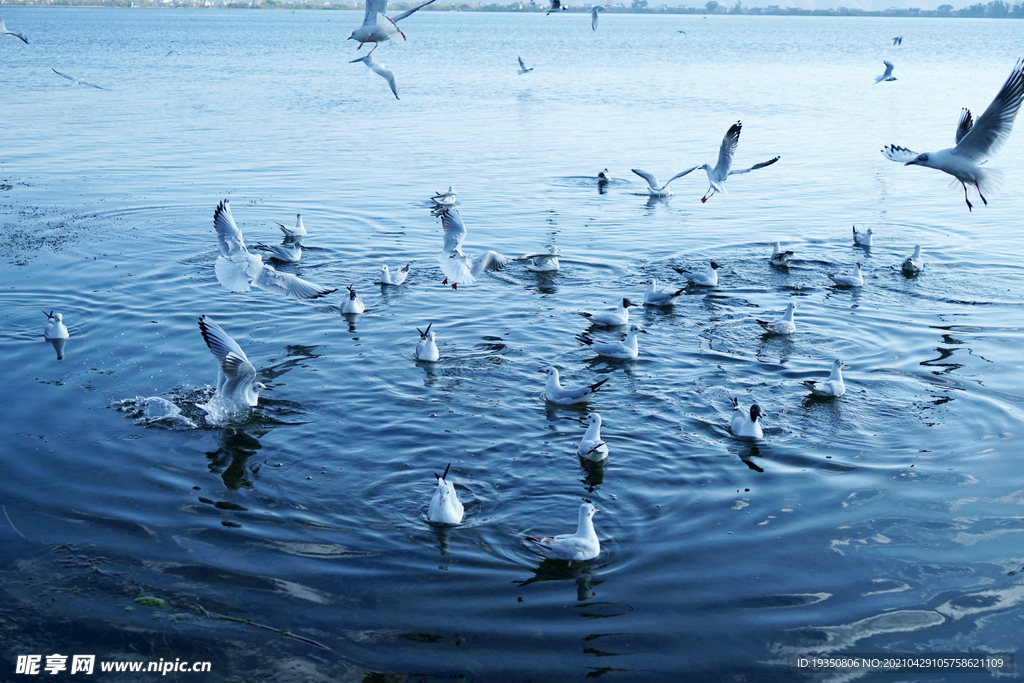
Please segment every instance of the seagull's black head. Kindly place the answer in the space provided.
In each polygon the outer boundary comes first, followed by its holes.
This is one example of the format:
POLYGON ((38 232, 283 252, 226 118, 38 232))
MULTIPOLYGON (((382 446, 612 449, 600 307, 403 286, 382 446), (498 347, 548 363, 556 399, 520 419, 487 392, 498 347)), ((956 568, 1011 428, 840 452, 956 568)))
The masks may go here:
POLYGON ((713 261, 710 262, 710 268, 718 270, 721 266, 717 262, 713 261))
POLYGON ((757 404, 753 404, 750 409, 750 417, 752 422, 756 422, 763 414, 759 405, 757 404))
POLYGON ((905 165, 922 165, 926 164, 929 160, 929 153, 922 153, 912 160, 905 163, 905 165))
POLYGON ((631 306, 638 306, 638 304, 633 303, 631 300, 627 298, 623 298, 622 302, 622 306, 623 308, 627 308, 631 306))

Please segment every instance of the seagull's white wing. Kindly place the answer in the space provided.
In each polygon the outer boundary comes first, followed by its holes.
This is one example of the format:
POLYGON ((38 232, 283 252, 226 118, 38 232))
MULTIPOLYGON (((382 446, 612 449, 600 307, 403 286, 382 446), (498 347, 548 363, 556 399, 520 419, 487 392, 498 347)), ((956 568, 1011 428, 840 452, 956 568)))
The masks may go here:
POLYGON ((97 89, 110 90, 106 88, 98 85, 88 81, 84 79, 79 79, 79 83, 83 85, 89 86, 97 89))
POLYGON ((955 140, 956 144, 959 144, 966 134, 970 132, 974 122, 971 113, 967 108, 963 108, 961 116, 958 122, 955 140))
POLYGON ((1009 137, 1016 116, 1024 99, 1024 57, 1018 61, 1010 75, 993 101, 977 120, 974 126, 964 136, 954 149, 956 153, 980 162, 995 154, 1003 145, 1009 137))
POLYGON ((517 262, 535 259, 539 261, 548 260, 554 258, 561 258, 560 253, 542 252, 535 253, 530 253, 510 259, 517 262))
POLYGON ((591 11, 592 19, 592 30, 596 30, 598 22, 598 18, 599 8, 598 6, 594 6, 591 11))
POLYGON ((25 43, 28 44, 29 41, 27 39, 22 33, 11 31, 7 29, 2 19, 0 19, 0 35, 5 34, 14 36, 20 39, 25 43))
POLYGON ((450 282, 454 284, 472 284, 476 279, 472 272, 473 258, 456 253, 450 257, 444 254, 439 255, 438 259, 439 267, 450 282))
POLYGON ((883 78, 887 78, 891 75, 895 65, 887 60, 883 60, 883 64, 887 67, 883 75, 883 78))
POLYGON ((372 70, 387 81, 391 90, 397 99, 399 99, 396 80, 393 72, 384 65, 374 62, 372 63, 368 62, 372 70))
POLYGON ((375 26, 377 22, 376 15, 378 14, 385 15, 387 10, 387 0, 366 0, 365 5, 365 10, 363 26, 371 25, 375 26))
POLYGON ((442 215, 442 225, 444 229, 444 243, 442 255, 446 258, 456 251, 461 249, 462 243, 466 235, 466 229, 459 213, 454 207, 449 207, 442 215))
POLYGON ((741 170, 734 170, 729 172, 729 175, 742 174, 768 166, 773 164, 777 162, 780 158, 778 155, 770 160, 756 164, 749 168, 741 170))
POLYGON ((684 176, 697 169, 699 167, 695 166, 688 169, 677 174, 668 180, 665 184, 666 187, 674 181, 674 180, 684 176))
POLYGON ((656 192, 662 189, 658 184, 657 178, 651 174, 639 169, 630 169, 635 173, 647 181, 651 190, 656 192))
POLYGON ((279 271, 268 265, 264 264, 261 271, 254 279, 252 284, 264 290, 305 299, 316 299, 338 290, 330 289, 320 286, 297 277, 297 276, 279 271))
POLYGON ((79 79, 73 76, 66 74, 55 69, 51 67, 51 69, 54 73, 74 82, 77 83, 79 79))
POLYGON ((249 384, 255 379, 256 373, 255 369, 238 344, 216 323, 203 316, 198 323, 205 341, 211 352, 220 364, 220 372, 218 378, 218 391, 222 391, 228 377, 234 385, 243 382, 249 384))
POLYGON ((723 178, 728 177, 731 166, 733 156, 737 147, 742 126, 740 121, 730 127, 724 137, 721 145, 719 157, 714 172, 718 177, 723 178))
POLYGON ((893 161, 903 163, 913 160, 918 156, 918 153, 903 147, 892 145, 886 145, 881 151, 884 156, 893 161))
POLYGON ((214 226, 217 233, 222 256, 230 259, 239 254, 248 254, 242 233, 235 222, 231 213, 229 201, 225 199, 220 202, 215 210, 214 219, 214 226))
POLYGON ((526 66, 521 57, 518 57, 518 61, 520 66, 520 69, 525 70, 526 70, 526 66))
POLYGON ((394 17, 393 16, 393 21, 397 22, 409 16, 425 6, 430 4, 436 0, 429 0, 425 2, 394 17))
POLYGON ((507 263, 508 259, 501 254, 492 250, 490 250, 479 256, 472 258, 471 273, 474 277, 479 275, 487 270, 493 270, 498 271, 503 269, 507 263))

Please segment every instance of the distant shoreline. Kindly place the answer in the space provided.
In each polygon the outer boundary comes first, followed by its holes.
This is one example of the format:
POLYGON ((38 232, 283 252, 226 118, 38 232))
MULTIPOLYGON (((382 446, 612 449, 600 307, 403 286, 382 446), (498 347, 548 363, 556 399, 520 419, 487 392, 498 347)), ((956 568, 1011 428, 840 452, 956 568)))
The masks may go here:
MULTIPOLYGON (((840 7, 836 9, 808 10, 770 5, 766 7, 743 7, 741 0, 730 6, 711 0, 702 7, 648 7, 648 0, 632 0, 632 6, 605 5, 605 13, 650 14, 784 16, 891 17, 992 18, 1024 18, 1024 0, 1012 5, 1002 0, 993 0, 956 9, 949 5, 941 5, 937 10, 924 10, 916 8, 873 11, 840 7)), ((198 9, 339 10, 363 10, 363 3, 293 2, 286 0, 100 0, 0 0, 0 6, 115 8, 198 9)), ((511 3, 501 4, 436 2, 421 11, 435 11, 539 13, 547 11, 548 4, 511 3)), ((563 7, 563 12, 590 13, 590 2, 579 6, 563 7)), ((393 10, 412 6, 408 3, 392 3, 393 10)))

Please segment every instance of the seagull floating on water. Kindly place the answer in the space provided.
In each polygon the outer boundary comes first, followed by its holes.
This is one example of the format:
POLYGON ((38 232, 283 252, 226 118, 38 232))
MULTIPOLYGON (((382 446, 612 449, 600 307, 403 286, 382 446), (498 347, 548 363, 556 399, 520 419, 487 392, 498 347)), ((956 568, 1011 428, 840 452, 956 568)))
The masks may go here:
POLYGON ((76 77, 59 71, 51 67, 51 69, 54 73, 71 81, 76 85, 83 85, 95 88, 97 89, 108 90, 108 89, 81 78, 76 77))
POLYGON ((647 282, 647 287, 644 297, 644 305, 666 306, 673 304, 678 297, 685 291, 685 287, 674 290, 659 290, 657 286, 657 281, 653 278, 647 282))
POLYGON ((904 260, 901 268, 904 274, 911 275, 917 274, 925 267, 921 255, 921 246, 916 244, 913 254, 904 260))
POLYGON ((558 404, 567 405, 582 402, 599 390, 608 380, 608 377, 593 384, 574 386, 563 386, 560 382, 558 369, 550 366, 547 370, 538 370, 548 375, 545 390, 545 397, 547 401, 558 404))
POLYGON ((202 316, 198 323, 207 346, 219 363, 216 393, 208 404, 202 404, 198 406, 212 413, 213 404, 218 400, 225 407, 229 409, 240 406, 257 406, 259 391, 271 389, 260 382, 255 382, 256 370, 240 347, 221 327, 206 316, 202 316))
POLYGON ((453 186, 449 186, 447 192, 441 193, 437 193, 431 197, 437 206, 449 206, 455 204, 456 200, 457 192, 454 191, 453 186))
POLYGON ((628 308, 638 306, 627 298, 622 298, 618 305, 602 313, 598 313, 580 312, 579 314, 588 319, 595 324, 609 326, 616 326, 628 324, 629 320, 629 315, 628 308))
POLYGON ((450 468, 450 462, 442 475, 434 474, 437 479, 437 487, 433 495, 429 506, 428 515, 429 521, 438 524, 457 525, 462 523, 464 515, 464 506, 458 497, 454 485, 447 480, 450 468))
POLYGON ((592 30, 596 31, 598 20, 599 12, 605 9, 603 5, 593 5, 590 12, 592 19, 591 23, 592 25, 592 30))
POLYGON ((693 167, 675 175, 662 185, 655 176, 640 169, 630 169, 636 174, 646 180, 649 186, 649 195, 655 197, 671 196, 671 192, 669 186, 674 180, 684 176, 696 169, 698 167, 693 167))
POLYGON ((18 38, 26 44, 30 43, 22 33, 11 31, 7 29, 2 18, 0 18, 0 35, 10 35, 18 38))
POLYGON ((560 252, 558 247, 554 245, 549 245, 546 252, 540 252, 528 254, 518 257, 512 260, 519 261, 530 261, 525 265, 526 269, 535 272, 551 272, 558 271, 560 267, 558 256, 560 252))
POLYGON ((290 228, 280 223, 276 223, 280 228, 286 238, 294 238, 306 236, 307 232, 304 227, 301 214, 296 213, 296 224, 294 228, 290 228))
POLYGON ((519 67, 518 74, 521 75, 530 72, 534 70, 533 68, 527 68, 524 62, 521 57, 518 57, 519 67))
POLYGON ((756 164, 749 168, 741 170, 731 170, 733 157, 737 147, 743 123, 738 122, 731 126, 723 138, 716 167, 712 168, 707 164, 696 167, 706 171, 710 185, 709 189, 701 199, 702 204, 717 192, 725 194, 724 182, 731 175, 743 174, 772 165, 779 160, 781 156, 776 156, 770 160, 756 164))
POLYGON ((215 270, 219 282, 228 290, 246 292, 253 286, 264 290, 305 299, 316 299, 338 290, 328 289, 301 279, 291 274, 281 272, 264 263, 259 255, 249 253, 245 246, 242 233, 236 224, 231 213, 229 201, 225 199, 218 204, 214 214, 214 225, 217 235, 221 254, 216 261, 215 270))
POLYGON ((362 62, 375 73, 386 80, 396 99, 400 99, 398 93, 396 80, 393 72, 384 65, 373 60, 372 56, 369 53, 363 57, 352 61, 349 63, 362 62))
POLYGON ((600 555, 600 544, 592 522, 593 515, 601 511, 589 503, 585 503, 580 506, 577 531, 573 534, 565 534, 552 537, 542 537, 515 535, 530 543, 532 548, 548 559, 556 559, 572 561, 582 561, 594 559, 600 555))
POLYGON ((48 319, 48 321, 44 329, 44 339, 49 340, 53 340, 68 339, 70 335, 66 327, 63 323, 61 313, 54 313, 52 310, 48 313, 44 312, 48 319))
POLYGON ((752 404, 749 410, 749 415, 743 409, 737 398, 732 398, 733 408, 731 423, 731 432, 736 437, 759 440, 763 438, 763 430, 759 420, 763 414, 758 404, 752 404))
POLYGON ((877 77, 876 76, 875 82, 876 84, 883 81, 893 81, 897 80, 896 77, 892 76, 892 72, 894 68, 894 64, 887 60, 883 60, 883 63, 886 67, 885 72, 877 77))
POLYGON ((381 284, 398 286, 404 284, 410 269, 411 261, 402 268, 392 273, 386 264, 380 268, 381 278, 381 284))
POLYGON ((601 438, 600 430, 602 425, 602 418, 597 412, 589 413, 588 420, 589 425, 577 449, 577 454, 584 459, 595 462, 599 462, 605 460, 608 456, 609 451, 607 445, 601 438))
POLYGON ((704 273, 694 273, 688 270, 672 266, 674 270, 681 274, 690 282, 695 285, 702 286, 717 287, 718 281, 717 269, 721 267, 718 263, 712 260, 704 273))
POLYGON ((648 334, 646 330, 635 324, 631 324, 625 339, 617 342, 600 342, 596 341, 586 334, 577 335, 576 338, 581 344, 589 347, 601 356, 619 359, 637 359, 639 351, 638 347, 637 334, 641 333, 648 334))
POLYGON ((598 185, 602 185, 608 183, 611 179, 607 167, 597 174, 598 185))
POLYGON ((869 227, 866 232, 859 232, 854 225, 853 228, 853 238, 855 246, 868 247, 872 247, 872 238, 873 232, 871 228, 869 227))
POLYGON ((773 252, 770 261, 771 265, 779 267, 788 267, 790 264, 795 253, 791 250, 783 251, 780 242, 772 242, 773 252))
POLYGON ((466 235, 466 229, 459 213, 455 207, 448 207, 441 217, 444 230, 444 243, 442 253, 438 258, 440 267, 446 277, 442 284, 451 283, 452 289, 457 289, 458 284, 472 284, 478 276, 487 270, 502 270, 509 259, 495 251, 489 250, 478 256, 467 256, 462 251, 462 244, 466 235))
POLYGON ((810 390, 812 395, 824 397, 838 397, 843 395, 846 390, 842 375, 842 367, 849 367, 839 359, 835 359, 832 365, 831 373, 828 379, 824 381, 819 381, 807 380, 802 383, 810 390))
POLYGON ((861 270, 863 265, 859 262, 855 264, 855 269, 853 275, 838 275, 829 273, 828 276, 837 285, 843 287, 861 287, 864 283, 864 279, 861 270))
POLYGON ((366 43, 371 42, 375 43, 370 53, 382 42, 390 39, 396 34, 400 36, 403 41, 407 40, 405 34, 397 27, 397 22, 409 16, 436 0, 429 0, 393 18, 386 16, 388 0, 366 0, 363 24, 350 35, 349 40, 355 40, 359 42, 358 50, 366 43))
POLYGON ((910 165, 918 165, 936 169, 951 175, 964 187, 965 200, 970 212, 973 208, 968 196, 968 185, 974 186, 985 205, 989 204, 985 196, 998 190, 1004 178, 1001 171, 981 166, 1003 146, 1011 133, 1014 121, 1024 99, 1024 57, 1016 63, 1010 75, 992 102, 975 123, 969 110, 963 108, 955 136, 956 146, 935 152, 917 153, 900 146, 888 145, 883 148, 882 154, 891 160, 910 165))
POLYGON ((796 330, 794 318, 795 309, 799 305, 795 303, 789 303, 782 317, 774 321, 770 322, 757 319, 756 322, 769 332, 780 335, 786 335, 793 334, 796 330))
POLYGON ((342 314, 362 314, 365 310, 365 306, 361 299, 359 298, 353 285, 347 286, 348 296, 344 301, 341 308, 342 314))
POLYGON ((431 329, 432 323, 430 323, 425 330, 416 329, 420 335, 420 339, 414 351, 414 356, 417 360, 427 362, 439 362, 439 351, 436 344, 435 338, 435 334, 431 329))
POLYGON ((270 258, 285 262, 299 262, 302 255, 302 245, 297 243, 278 245, 266 245, 259 242, 255 248, 270 253, 270 258))

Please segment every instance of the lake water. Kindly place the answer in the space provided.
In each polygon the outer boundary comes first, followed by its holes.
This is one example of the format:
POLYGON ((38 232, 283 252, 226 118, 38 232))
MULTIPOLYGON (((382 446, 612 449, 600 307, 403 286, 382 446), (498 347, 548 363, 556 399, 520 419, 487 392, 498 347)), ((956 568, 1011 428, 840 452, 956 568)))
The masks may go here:
MULTIPOLYGON (((409 43, 382 45, 373 56, 395 71, 401 100, 354 58, 359 11, 161 11, 3 7, 5 24, 31 40, 0 39, 0 255, 3 364, 0 658, 9 672, 20 655, 95 654, 99 660, 208 660, 213 681, 584 680, 790 680, 789 653, 1013 652, 1019 645, 1024 582, 1024 411, 1024 271, 1020 258, 1024 132, 1018 129, 991 165, 1006 172, 1005 191, 971 213, 943 173, 891 163, 878 152, 888 142, 926 151, 951 146, 961 106, 982 113, 1024 51, 1020 21, 603 15, 595 32, 587 15, 422 12, 402 22, 409 43), (301 264, 280 268, 333 288, 354 284, 369 310, 354 321, 339 315, 341 295, 305 302, 263 292, 231 293, 216 282, 213 207, 227 197, 249 244, 274 241, 300 211, 309 232, 301 264), (712 257, 722 265, 717 289, 690 288, 673 307, 633 312, 646 330, 638 361, 602 361, 573 341, 588 325, 577 313, 642 295, 646 279, 680 283, 671 266, 701 268, 712 257), (428 197, 452 184, 458 192, 470 255, 491 248, 511 256, 557 244, 565 257, 558 275, 535 275, 518 263, 455 291, 440 284, 441 228, 428 197), (205 314, 222 324, 273 388, 245 420, 214 428, 194 405, 210 397, 217 367, 195 324, 205 314), (737 119, 744 123, 737 168, 782 155, 777 165, 729 180, 730 193, 699 202, 708 185, 701 171, 673 183, 674 197, 650 200, 633 167, 664 177, 715 159, 723 133, 737 119), (582 498, 597 504, 601 557, 586 563, 541 562, 513 533, 570 533, 582 498), (448 464, 468 515, 462 527, 437 530, 424 520, 435 477, 448 464), (588 404, 560 408, 544 402, 542 369, 555 363, 568 383, 610 381, 588 404), (574 452, 589 410, 600 411, 611 452, 606 468, 584 468, 574 452), (764 407, 766 440, 753 446, 730 437, 730 397, 764 407), (836 401, 809 399, 801 381, 824 378, 834 358, 847 362, 847 394, 836 401), (43 309, 60 311, 71 332, 62 361, 42 339, 43 309), (144 421, 143 397, 172 399, 195 424, 144 421), (800 303, 793 337, 766 337, 754 318, 774 319, 790 300, 800 303), (417 330, 432 322, 443 358, 435 367, 412 360, 417 330), (867 283, 856 291, 832 288, 827 276, 863 262, 867 283), (413 263, 403 288, 375 286, 378 268, 413 263), (774 239, 798 253, 788 273, 767 265, 774 239), (897 265, 920 243, 927 269, 907 279, 897 265), (874 229, 873 249, 854 248, 850 225, 874 229), (875 85, 884 58, 895 62, 897 81, 875 85), (54 68, 110 89, 71 86, 54 68), (615 180, 601 189, 593 177, 606 166, 615 180), (535 71, 517 76, 518 55, 535 71)), ((842 674, 826 680, 908 680, 905 674, 842 674)), ((962 681, 965 674, 932 673, 927 680, 962 681)))

